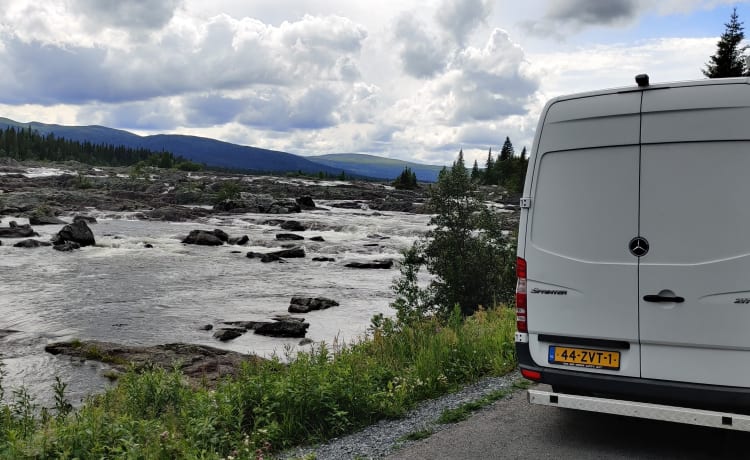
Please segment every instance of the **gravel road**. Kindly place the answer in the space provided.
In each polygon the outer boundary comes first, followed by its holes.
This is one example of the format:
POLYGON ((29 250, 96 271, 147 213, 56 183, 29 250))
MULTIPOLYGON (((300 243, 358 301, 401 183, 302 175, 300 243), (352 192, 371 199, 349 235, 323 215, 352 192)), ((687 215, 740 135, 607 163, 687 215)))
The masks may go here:
MULTIPOLYGON (((383 459, 396 460, 566 459, 705 459, 750 457, 750 433, 700 427, 532 405, 527 402, 526 390, 515 389, 508 396, 475 413, 466 421, 454 424, 439 424, 435 421, 446 408, 454 408, 464 403, 477 400, 491 392, 503 388, 511 389, 520 376, 516 371, 501 378, 487 378, 456 393, 423 403, 403 419, 385 421, 348 436, 332 440, 324 445, 287 452, 282 458, 298 459, 311 454, 315 460, 383 459), (404 436, 422 430, 433 432, 428 438, 418 441, 405 441, 404 436)), ((540 385, 539 389, 549 390, 548 386, 540 385)))

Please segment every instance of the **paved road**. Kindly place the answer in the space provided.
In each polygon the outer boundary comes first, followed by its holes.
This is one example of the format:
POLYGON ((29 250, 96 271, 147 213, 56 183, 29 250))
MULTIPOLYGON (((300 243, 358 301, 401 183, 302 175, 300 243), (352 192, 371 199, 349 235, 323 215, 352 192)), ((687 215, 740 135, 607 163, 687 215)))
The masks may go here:
POLYGON ((476 414, 468 420, 455 425, 454 429, 443 430, 422 441, 409 445, 388 458, 392 460, 441 459, 632 459, 735 459, 750 458, 750 433, 699 427, 532 405, 528 404, 525 391, 518 391, 509 398, 497 402, 488 409, 476 414))

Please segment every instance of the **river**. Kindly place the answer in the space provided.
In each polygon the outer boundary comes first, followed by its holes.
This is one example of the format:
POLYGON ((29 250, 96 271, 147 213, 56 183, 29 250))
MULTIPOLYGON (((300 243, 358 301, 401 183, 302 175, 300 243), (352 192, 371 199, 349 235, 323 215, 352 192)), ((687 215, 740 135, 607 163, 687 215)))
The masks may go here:
MULTIPOLYGON (((47 354, 43 349, 47 343, 74 339, 111 341, 131 345, 151 345, 176 342, 196 343, 266 356, 300 349, 299 339, 272 338, 248 333, 229 342, 220 342, 200 326, 238 320, 267 320, 273 315, 286 312, 291 296, 325 296, 340 302, 340 306, 303 315, 310 324, 307 336, 317 342, 350 342, 364 334, 374 313, 394 314, 388 305, 395 298, 390 285, 398 273, 398 264, 389 270, 362 270, 343 267, 345 262, 389 258, 399 260, 401 251, 427 230, 429 215, 331 208, 316 200, 320 210, 280 216, 253 214, 214 216, 198 222, 180 223, 136 220, 132 213, 115 213, 92 209, 85 213, 99 220, 90 226, 98 244, 71 252, 59 252, 48 248, 24 249, 11 247, 16 240, 4 239, 0 248, 0 330, 17 330, 13 333, 0 333, 0 358, 4 364, 6 400, 12 398, 12 390, 24 387, 43 405, 50 405, 52 383, 57 375, 68 384, 68 398, 75 403, 109 385, 103 364, 47 354), (280 246, 274 235, 285 231, 265 222, 274 218, 298 220, 310 229, 299 234, 307 239, 300 242, 308 254, 305 259, 289 259, 287 263, 265 263, 244 256, 249 251, 263 252, 280 246), (208 247, 181 244, 181 239, 193 229, 208 229, 220 228, 232 236, 249 235, 249 245, 208 247), (313 262, 315 256, 333 257, 336 262, 313 262), (323 236, 324 242, 309 242, 312 236, 323 236)), ((62 226, 35 226, 41 240, 49 240, 62 226)), ((10 219, 22 224, 27 220, 5 217, 0 225, 7 226, 10 219)), ((69 222, 73 215, 60 217, 69 222)))

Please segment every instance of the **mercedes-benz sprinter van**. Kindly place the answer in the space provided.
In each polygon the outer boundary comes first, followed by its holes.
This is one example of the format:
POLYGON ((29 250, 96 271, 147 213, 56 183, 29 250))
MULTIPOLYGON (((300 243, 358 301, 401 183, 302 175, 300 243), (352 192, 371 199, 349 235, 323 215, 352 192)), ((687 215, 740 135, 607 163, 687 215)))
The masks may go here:
POLYGON ((536 403, 670 420, 689 408, 685 422, 750 430, 750 420, 737 414, 750 409, 750 78, 719 79, 652 85, 640 74, 634 87, 557 97, 548 103, 541 114, 530 158, 521 206, 518 252, 517 322, 516 347, 523 376, 552 386, 552 392, 530 391, 530 399, 536 403))

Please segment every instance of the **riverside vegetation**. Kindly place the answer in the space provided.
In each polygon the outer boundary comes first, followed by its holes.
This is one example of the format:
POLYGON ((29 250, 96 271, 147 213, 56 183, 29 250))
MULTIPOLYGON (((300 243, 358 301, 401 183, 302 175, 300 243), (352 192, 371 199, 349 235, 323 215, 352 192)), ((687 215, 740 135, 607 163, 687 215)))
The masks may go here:
MULTIPOLYGON (((75 411, 65 397, 66 384, 58 379, 54 386, 55 408, 39 408, 23 388, 9 389, 8 403, 0 406, 0 458, 263 458, 288 447, 319 442, 350 432, 385 418, 402 416, 418 402, 450 392, 483 376, 504 374, 515 367, 514 339, 515 321, 513 309, 501 306, 510 302, 514 240, 499 230, 498 217, 484 208, 475 183, 470 180, 461 155, 451 169, 445 171, 430 192, 429 203, 437 213, 433 220, 434 230, 406 252, 400 278, 394 281, 396 318, 374 317, 367 337, 355 343, 317 344, 312 350, 243 365, 237 376, 220 381, 215 386, 189 384, 178 370, 168 371, 160 368, 132 369, 121 377, 117 386, 100 395, 93 396, 75 411), (432 276, 428 284, 418 283, 418 271, 423 265, 432 276)), ((0 367, 0 400, 4 394, 0 367)))

